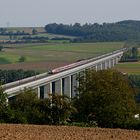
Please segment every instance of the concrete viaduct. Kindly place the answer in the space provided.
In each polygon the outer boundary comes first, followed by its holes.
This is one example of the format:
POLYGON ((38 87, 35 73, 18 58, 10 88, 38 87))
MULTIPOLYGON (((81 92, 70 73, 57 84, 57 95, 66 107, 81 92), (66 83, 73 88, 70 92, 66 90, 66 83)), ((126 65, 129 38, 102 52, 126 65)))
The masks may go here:
POLYGON ((125 50, 126 49, 121 49, 107 54, 96 57, 91 59, 86 63, 82 65, 74 67, 58 73, 52 74, 45 73, 35 76, 21 80, 3 85, 4 90, 5 88, 5 93, 7 93, 8 97, 8 99, 10 99, 15 96, 21 93, 21 91, 25 89, 26 88, 30 88, 34 89, 37 93, 39 98, 48 98, 49 94, 53 94, 57 93, 62 95, 66 95, 71 98, 75 96, 76 92, 74 87, 78 87, 78 82, 76 79, 77 75, 87 69, 95 69, 96 71, 98 70, 107 69, 112 67, 119 62, 119 61, 125 50))

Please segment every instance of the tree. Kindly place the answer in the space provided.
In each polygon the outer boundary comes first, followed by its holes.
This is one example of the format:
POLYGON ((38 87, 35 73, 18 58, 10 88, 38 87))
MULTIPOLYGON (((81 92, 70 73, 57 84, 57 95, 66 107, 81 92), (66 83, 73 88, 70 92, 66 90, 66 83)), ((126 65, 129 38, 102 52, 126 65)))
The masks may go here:
POLYGON ((2 51, 3 47, 4 46, 0 45, 0 51, 2 51))
POLYGON ((139 104, 140 102, 140 75, 136 75, 132 74, 134 75, 129 75, 129 78, 133 86, 136 90, 137 93, 136 100, 139 104))
POLYGON ((38 99, 37 96, 36 92, 35 92, 31 89, 24 89, 24 91, 20 91, 22 92, 18 95, 17 96, 14 100, 10 101, 10 106, 12 110, 13 110, 15 114, 14 123, 30 123, 32 119, 33 115, 32 117, 33 112, 32 114, 33 110, 34 112, 33 106, 38 99))
POLYGON ((36 35, 37 33, 37 31, 34 27, 32 30, 32 35, 36 35))
POLYGON ((13 112, 12 111, 8 105, 7 98, 8 98, 6 93, 4 93, 4 90, 0 84, 0 123, 10 123, 11 121, 14 116, 13 112))
POLYGON ((25 62, 26 61, 26 57, 25 56, 22 56, 19 58, 19 62, 25 62))
POLYGON ((52 124, 51 108, 51 101, 48 97, 47 99, 40 99, 36 100, 36 103, 35 101, 32 107, 32 110, 34 111, 30 112, 31 114, 30 116, 32 117, 29 119, 29 123, 34 124, 52 124))
POLYGON ((4 110, 5 109, 7 104, 6 99, 7 101, 7 95, 5 94, 3 89, 1 85, 0 88, 0 112, 4 110))
MULTIPOLYGON (((43 112, 41 111, 39 111, 42 110, 44 111, 43 105, 37 101, 39 101, 39 99, 37 97, 36 91, 35 93, 32 89, 26 89, 23 91, 22 91, 20 95, 18 95, 10 100, 9 103, 6 102, 7 96, 4 92, 2 88, 0 88, 0 122, 11 123, 27 123, 42 124, 42 121, 44 124, 44 120, 45 118, 43 112), (40 110, 37 108, 41 107, 40 108, 40 110)), ((45 107, 45 105, 47 104, 43 103, 45 107)))
POLYGON ((77 89, 79 92, 79 96, 75 99, 74 104, 76 108, 77 108, 79 113, 76 115, 79 116, 79 121, 87 122, 92 121, 96 121, 100 127, 121 127, 123 128, 128 127, 129 123, 134 120, 134 115, 137 111, 136 104, 134 98, 134 93, 132 88, 129 83, 128 79, 119 72, 112 70, 107 70, 97 71, 91 70, 93 71, 86 71, 84 75, 79 78, 79 88, 77 89))
POLYGON ((59 124, 65 121, 71 114, 71 112, 75 109, 71 107, 70 100, 64 96, 57 95, 53 95, 49 98, 45 99, 38 99, 36 95, 38 95, 31 89, 25 89, 21 94, 16 97, 16 99, 10 102, 10 106, 13 111, 14 109, 15 117, 13 120, 14 123, 20 123, 39 124, 59 124))
POLYGON ((129 42, 129 44, 126 44, 123 46, 129 49, 125 52, 124 52, 123 56, 122 56, 120 61, 123 62, 134 62, 139 60, 139 53, 138 48, 139 44, 134 42, 129 42))
POLYGON ((52 95, 51 98, 51 112, 52 124, 58 124, 62 123, 66 121, 66 119, 68 119, 72 113, 73 112, 77 111, 75 110, 77 109, 73 107, 71 103, 69 98, 66 96, 56 95, 52 95))
POLYGON ((122 21, 114 23, 106 23, 100 24, 96 23, 92 24, 87 24, 81 25, 78 23, 76 23, 72 25, 58 24, 54 23, 46 25, 45 28, 46 32, 55 34, 68 35, 72 36, 76 36, 79 38, 75 38, 75 39, 71 41, 84 42, 88 42, 110 41, 122 41, 135 40, 139 40, 140 32, 140 21, 139 21, 125 20, 127 21, 122 21))
POLYGON ((139 52, 137 47, 133 47, 132 50, 132 57, 133 59, 137 59, 138 57, 139 52))

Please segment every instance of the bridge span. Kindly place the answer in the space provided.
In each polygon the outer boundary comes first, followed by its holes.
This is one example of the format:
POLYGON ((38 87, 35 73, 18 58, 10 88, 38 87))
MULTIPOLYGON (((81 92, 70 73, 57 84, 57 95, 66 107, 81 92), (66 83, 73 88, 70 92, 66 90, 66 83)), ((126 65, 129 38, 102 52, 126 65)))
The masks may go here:
POLYGON ((30 88, 34 89, 37 93, 38 94, 38 98, 48 98, 49 94, 54 94, 56 93, 62 95, 66 95, 71 98, 75 96, 76 94, 76 87, 78 87, 78 80, 76 80, 77 76, 78 75, 82 72, 87 69, 95 69, 96 71, 98 70, 107 69, 112 67, 119 62, 120 59, 126 49, 124 48, 120 50, 119 50, 103 55, 93 58, 92 58, 88 60, 84 63, 65 70, 53 74, 45 73, 35 76, 31 77, 21 80, 3 85, 2 87, 3 87, 8 96, 8 98, 11 98, 21 93, 21 91, 25 89, 26 88, 30 88))

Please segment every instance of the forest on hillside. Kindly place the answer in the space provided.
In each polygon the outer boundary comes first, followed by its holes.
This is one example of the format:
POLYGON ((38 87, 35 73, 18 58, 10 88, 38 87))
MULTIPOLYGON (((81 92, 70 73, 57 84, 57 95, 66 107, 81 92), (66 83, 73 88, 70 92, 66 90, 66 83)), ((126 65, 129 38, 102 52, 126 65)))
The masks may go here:
POLYGON ((46 32, 56 34, 68 35, 73 36, 79 37, 72 40, 74 42, 87 42, 94 41, 92 42, 105 41, 122 41, 135 40, 139 40, 140 36, 140 21, 128 20, 124 20, 126 21, 122 21, 114 23, 105 23, 101 24, 95 23, 94 24, 88 23, 81 25, 80 23, 76 23, 72 25, 59 24, 55 23, 47 24, 45 27, 46 32))

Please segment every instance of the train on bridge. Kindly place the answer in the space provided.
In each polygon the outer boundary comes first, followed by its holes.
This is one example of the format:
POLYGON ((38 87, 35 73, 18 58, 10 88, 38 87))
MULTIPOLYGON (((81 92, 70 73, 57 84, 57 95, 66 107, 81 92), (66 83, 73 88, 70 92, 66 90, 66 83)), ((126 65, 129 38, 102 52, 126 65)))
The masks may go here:
POLYGON ((95 57, 96 58, 92 58, 79 61, 68 65, 64 66, 51 70, 47 73, 52 74, 58 73, 69 69, 75 68, 75 67, 83 65, 93 61, 96 61, 97 60, 111 55, 121 51, 125 51, 126 49, 127 48, 122 48, 124 49, 114 51, 110 53, 95 57))
POLYGON ((20 80, 10 83, 6 84, 2 86, 4 89, 9 89, 15 86, 21 85, 26 83, 38 80, 44 78, 48 77, 48 76, 63 72, 64 71, 75 68, 79 66, 81 66, 97 60, 104 58, 109 56, 120 52, 123 51, 123 52, 127 50, 126 48, 122 48, 122 49, 114 51, 110 53, 101 55, 102 56, 96 56, 98 57, 82 60, 77 62, 64 66, 51 70, 48 72, 37 75, 27 78, 20 80))

